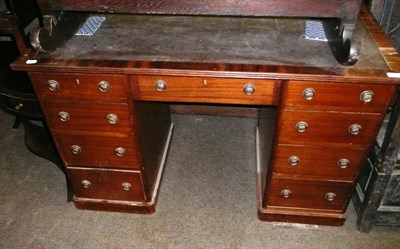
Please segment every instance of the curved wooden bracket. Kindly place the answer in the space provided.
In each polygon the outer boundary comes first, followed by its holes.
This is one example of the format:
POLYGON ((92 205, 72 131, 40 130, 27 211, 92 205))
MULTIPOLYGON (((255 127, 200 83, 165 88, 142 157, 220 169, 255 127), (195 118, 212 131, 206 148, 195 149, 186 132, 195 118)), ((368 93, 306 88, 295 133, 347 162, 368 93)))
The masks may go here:
POLYGON ((356 25, 341 25, 340 20, 338 19, 328 19, 323 21, 323 25, 326 36, 327 36, 329 45, 333 54, 336 59, 341 65, 348 66, 354 65, 359 60, 360 54, 360 44, 353 39, 353 31, 356 25))

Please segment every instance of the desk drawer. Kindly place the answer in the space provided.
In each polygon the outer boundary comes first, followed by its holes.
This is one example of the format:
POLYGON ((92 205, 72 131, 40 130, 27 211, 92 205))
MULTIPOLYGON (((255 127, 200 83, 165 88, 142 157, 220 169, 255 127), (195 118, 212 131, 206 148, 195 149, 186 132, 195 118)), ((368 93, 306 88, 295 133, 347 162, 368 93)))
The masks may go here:
POLYGON ((9 22, 7 18, 2 16, 0 16, 0 32, 6 33, 10 33, 11 35, 12 31, 12 30, 9 24, 9 22))
POLYGON ((130 171, 97 169, 83 168, 67 168, 67 173, 73 189, 74 195, 78 198, 84 198, 129 201, 143 201, 145 200, 141 176, 140 172, 130 171))
POLYGON ((303 208, 316 209, 326 209, 341 212, 345 211, 353 190, 353 186, 351 182, 320 181, 308 180, 300 179, 280 178, 273 177, 266 195, 267 205, 272 206, 303 208))
POLYGON ((128 134, 121 134, 115 133, 110 136, 90 136, 82 134, 78 134, 74 133, 74 135, 66 134, 60 134, 60 131, 56 131, 55 136, 56 142, 60 153, 65 162, 69 166, 75 165, 108 168, 115 167, 113 168, 132 169, 140 169, 137 153, 134 146, 133 137, 128 134))
POLYGON ((72 102, 51 102, 44 100, 42 104, 46 117, 48 123, 53 129, 74 130, 94 132, 108 132, 131 133, 131 119, 129 106, 125 103, 102 103, 72 102))
POLYGON ((4 106, 4 108, 6 108, 11 112, 14 114, 19 115, 26 117, 39 118, 43 118, 43 115, 40 107, 38 102, 34 96, 28 98, 16 96, 0 93, 0 106, 4 106))
POLYGON ((330 146, 331 147, 315 146, 291 145, 284 145, 282 144, 277 146, 277 150, 275 151, 274 172, 278 173, 294 175, 308 175, 319 176, 323 178, 333 177, 343 179, 353 180, 357 174, 365 155, 365 150, 361 149, 354 149, 330 146))
POLYGON ((37 94, 41 97, 51 97, 56 100, 65 99, 69 100, 94 101, 98 100, 105 101, 126 101, 127 97, 126 96, 128 84, 127 76, 114 75, 82 74, 65 74, 43 73, 30 73, 31 80, 37 94))
POLYGON ((381 113, 385 111, 390 102, 396 87, 389 85, 356 84, 312 82, 297 82, 293 81, 288 83, 286 91, 286 107, 292 109, 301 109, 332 110, 346 110, 354 112, 374 112, 381 113))
POLYGON ((262 104, 276 104, 278 97, 279 82, 271 80, 247 79, 214 78, 159 76, 137 76, 133 78, 133 83, 137 85, 135 95, 139 100, 168 101, 185 102, 219 103, 234 104, 251 104, 255 105, 262 104))
POLYGON ((346 113, 333 112, 305 111, 301 111, 285 110, 281 118, 281 122, 279 126, 279 144, 319 144, 323 143, 349 145, 366 148, 372 141, 379 128, 382 119, 382 115, 376 114, 346 113), (358 127, 360 129, 359 133, 354 135, 350 134, 350 130, 356 131, 358 127))

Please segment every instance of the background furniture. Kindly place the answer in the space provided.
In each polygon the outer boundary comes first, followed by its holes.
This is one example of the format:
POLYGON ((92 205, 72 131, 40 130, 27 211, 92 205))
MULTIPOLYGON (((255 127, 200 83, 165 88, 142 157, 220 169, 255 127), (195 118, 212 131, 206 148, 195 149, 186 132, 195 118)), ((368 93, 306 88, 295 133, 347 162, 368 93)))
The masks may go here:
POLYGON ((36 1, 32 0, 1 0, 0 3, 0 58, 0 107, 9 113, 15 115, 14 129, 23 123, 25 130, 25 143, 30 151, 55 163, 60 169, 64 171, 57 152, 51 138, 46 124, 42 122, 44 118, 40 107, 28 76, 25 72, 12 71, 9 65, 29 48, 28 33, 35 27, 40 26, 40 16, 38 7, 36 1))

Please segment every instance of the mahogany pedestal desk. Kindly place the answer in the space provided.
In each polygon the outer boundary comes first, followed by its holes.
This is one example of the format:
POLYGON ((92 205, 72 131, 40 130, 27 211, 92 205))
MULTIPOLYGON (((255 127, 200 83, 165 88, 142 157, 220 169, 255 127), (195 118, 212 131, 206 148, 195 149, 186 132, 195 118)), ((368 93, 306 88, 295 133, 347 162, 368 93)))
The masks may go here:
POLYGON ((14 69, 28 72, 70 181, 76 207, 82 209, 142 213, 154 213, 159 185, 172 129, 169 107, 175 104, 186 105, 195 103, 223 107, 245 107, 257 111, 259 120, 254 148, 257 152, 258 171, 257 182, 259 207, 258 216, 261 220, 331 225, 342 225, 346 217, 346 209, 350 200, 361 168, 375 139, 386 112, 395 96, 400 68, 399 57, 368 12, 363 9, 353 36, 361 45, 359 60, 354 66, 341 66, 332 55, 328 42, 309 40, 304 34, 306 20, 293 18, 236 17, 222 16, 141 15, 94 13, 95 18, 106 18, 93 35, 58 35, 78 19, 87 20, 78 12, 64 12, 64 18, 53 29, 54 42, 62 40, 52 50, 42 54, 29 50, 11 65, 14 69))

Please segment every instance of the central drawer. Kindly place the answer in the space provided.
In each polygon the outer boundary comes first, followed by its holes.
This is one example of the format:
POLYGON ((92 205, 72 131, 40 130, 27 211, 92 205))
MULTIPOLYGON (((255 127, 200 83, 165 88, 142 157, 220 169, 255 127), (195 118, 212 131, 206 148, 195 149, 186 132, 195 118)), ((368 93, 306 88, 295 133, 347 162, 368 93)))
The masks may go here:
POLYGON ((140 100, 157 101, 190 102, 213 103, 240 104, 267 105, 273 105, 277 104, 279 85, 279 81, 255 79, 241 79, 221 78, 199 77, 156 76, 146 76, 141 75, 137 76, 132 76, 132 80, 135 98, 140 100))

